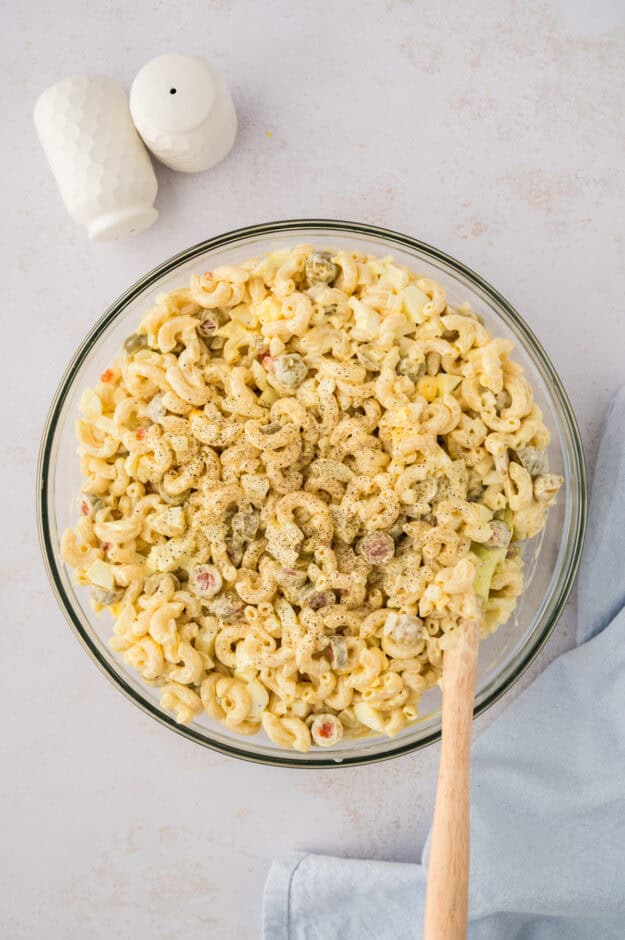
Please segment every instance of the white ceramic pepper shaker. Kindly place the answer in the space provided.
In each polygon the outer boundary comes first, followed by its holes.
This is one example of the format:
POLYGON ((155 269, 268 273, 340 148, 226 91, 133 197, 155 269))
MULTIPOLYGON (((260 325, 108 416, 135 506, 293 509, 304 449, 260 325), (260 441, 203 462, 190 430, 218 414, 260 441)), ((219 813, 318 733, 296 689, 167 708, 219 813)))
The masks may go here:
POLYGON ((237 130, 237 119, 231 96, 225 81, 216 68, 195 55, 165 54, 150 61, 139 71, 132 85, 130 95, 130 109, 136 127, 148 148, 164 164, 175 170, 192 173, 208 169, 221 161, 232 148, 237 130))
POLYGON ((138 233, 153 224, 159 214, 153 205, 157 190, 157 182, 149 156, 132 122, 126 95, 121 87, 109 78, 97 76, 83 76, 63 80, 43 92, 35 104, 34 121, 40 140, 70 216, 87 227, 89 237, 98 240, 112 240, 138 233))

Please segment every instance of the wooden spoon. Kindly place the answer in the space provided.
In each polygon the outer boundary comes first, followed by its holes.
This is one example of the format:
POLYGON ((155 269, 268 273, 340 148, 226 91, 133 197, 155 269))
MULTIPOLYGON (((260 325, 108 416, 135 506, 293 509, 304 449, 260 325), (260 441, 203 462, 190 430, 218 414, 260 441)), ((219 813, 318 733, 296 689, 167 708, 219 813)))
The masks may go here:
POLYGON ((466 938, 468 911, 469 857, 469 806, 470 750, 479 631, 479 620, 465 621, 456 646, 444 653, 442 679, 442 741, 436 801, 431 841, 425 914, 424 940, 462 940, 466 938))

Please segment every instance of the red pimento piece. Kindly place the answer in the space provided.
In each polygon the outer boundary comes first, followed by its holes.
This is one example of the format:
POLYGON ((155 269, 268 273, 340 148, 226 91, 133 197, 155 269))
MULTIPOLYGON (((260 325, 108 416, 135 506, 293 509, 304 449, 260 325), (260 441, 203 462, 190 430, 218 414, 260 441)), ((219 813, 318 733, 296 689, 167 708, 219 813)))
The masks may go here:
POLYGON ((312 595, 308 602, 308 606, 313 610, 318 610, 326 606, 330 603, 330 599, 326 592, 320 592, 312 595))
POLYGON ((82 515, 87 516, 89 515, 90 509, 89 505, 86 501, 82 501, 81 506, 81 511, 82 515))
POLYGON ((136 438, 141 441, 145 438, 146 434, 146 429, 144 428, 139 428, 136 432, 136 438))
POLYGON ((217 328, 217 321, 208 317, 199 325, 199 332, 204 336, 210 336, 214 333, 217 328))
POLYGON ((101 382, 106 383, 110 382, 113 379, 114 375, 113 371, 111 369, 107 369, 101 374, 100 379, 101 382))
POLYGON ((101 545, 102 550, 105 552, 107 552, 108 551, 110 547, 110 543, 106 542, 103 542, 101 545))
POLYGON ((360 549, 367 562, 374 565, 384 564, 391 560, 395 552, 394 542, 390 535, 378 532, 364 536, 360 542, 360 549))
POLYGON ((201 572, 197 577, 197 582, 199 587, 204 591, 209 590, 214 586, 215 582, 214 575, 210 572, 201 572))
POLYGON ((272 368, 273 364, 273 357, 266 355, 261 359, 261 363, 264 369, 268 371, 272 368))
POLYGON ((269 352, 269 347, 263 347, 255 353, 255 357, 258 361, 263 362, 264 358, 268 356, 269 352))
POLYGON ((320 737, 327 738, 331 737, 333 733, 333 726, 329 721, 325 721, 318 728, 317 732, 320 737))

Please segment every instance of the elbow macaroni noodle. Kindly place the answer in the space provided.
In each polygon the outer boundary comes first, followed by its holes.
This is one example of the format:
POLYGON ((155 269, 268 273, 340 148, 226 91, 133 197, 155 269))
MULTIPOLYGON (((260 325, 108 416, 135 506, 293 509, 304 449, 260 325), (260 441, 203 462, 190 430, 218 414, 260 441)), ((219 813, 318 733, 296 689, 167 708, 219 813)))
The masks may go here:
POLYGON ((524 586, 518 542, 538 534, 563 479, 546 471, 548 434, 521 368, 509 358, 511 340, 493 337, 467 305, 452 309, 441 286, 387 259, 301 246, 191 277, 191 287, 160 296, 120 356, 84 394, 76 427, 83 482, 78 525, 63 535, 61 552, 82 585, 91 585, 94 609, 109 609, 116 621, 110 646, 150 684, 161 688, 161 704, 186 723, 203 712, 241 735, 263 731, 276 745, 301 751, 375 733, 393 735, 418 718, 418 699, 440 679, 442 658, 465 620, 479 618, 483 637, 508 619, 524 586))

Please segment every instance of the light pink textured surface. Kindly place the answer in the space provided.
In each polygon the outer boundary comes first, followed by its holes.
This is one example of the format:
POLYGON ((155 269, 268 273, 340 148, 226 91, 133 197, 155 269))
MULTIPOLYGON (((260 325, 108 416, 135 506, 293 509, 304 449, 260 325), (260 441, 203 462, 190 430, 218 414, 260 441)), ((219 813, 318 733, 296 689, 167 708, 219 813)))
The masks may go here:
MULTIPOLYGON (((5 393, 2 397, 3 485, 2 595, 3 613, 0 839, 0 934, 13 940, 151 937, 155 940, 253 940, 258 937, 262 885, 271 856, 294 848, 400 859, 417 859, 431 817, 437 750, 358 770, 287 771, 242 764, 190 745, 144 717, 102 678, 70 634, 43 575, 34 528, 34 468, 39 435, 51 395, 73 350, 96 316, 138 276, 180 248, 221 231, 267 219, 321 215, 376 223, 410 233, 457 256, 494 283, 524 315, 552 357, 571 396, 592 464, 604 407, 624 379, 625 171, 625 27, 619 3, 548 2, 347 0, 328 9, 316 1, 182 0, 175 8, 159 1, 61 0, 55 5, 17 5, 6 27, 2 94, 6 140, 1 151, 6 189, 2 253, 5 393), (221 165, 198 177, 179 176, 159 167, 158 221, 148 232, 124 243, 93 245, 65 214, 31 125, 35 95, 60 77, 92 68, 129 84, 143 61, 173 49, 204 55, 221 69, 231 88, 241 123, 235 149, 221 165)), ((576 625, 571 606, 530 676, 572 641, 576 625)))

